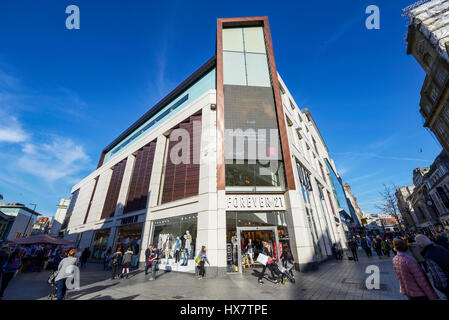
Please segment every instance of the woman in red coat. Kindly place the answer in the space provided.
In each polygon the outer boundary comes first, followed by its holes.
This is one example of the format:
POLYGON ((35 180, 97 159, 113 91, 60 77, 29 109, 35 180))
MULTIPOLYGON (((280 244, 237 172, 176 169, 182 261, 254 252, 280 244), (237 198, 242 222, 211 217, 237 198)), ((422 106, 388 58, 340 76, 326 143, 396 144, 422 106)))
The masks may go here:
POLYGON ((401 239, 394 240, 394 247, 398 253, 393 259, 393 264, 400 286, 400 292, 409 298, 409 300, 435 300, 439 299, 437 295, 427 279, 423 271, 416 260, 411 255, 407 254, 408 248, 407 242, 401 239))

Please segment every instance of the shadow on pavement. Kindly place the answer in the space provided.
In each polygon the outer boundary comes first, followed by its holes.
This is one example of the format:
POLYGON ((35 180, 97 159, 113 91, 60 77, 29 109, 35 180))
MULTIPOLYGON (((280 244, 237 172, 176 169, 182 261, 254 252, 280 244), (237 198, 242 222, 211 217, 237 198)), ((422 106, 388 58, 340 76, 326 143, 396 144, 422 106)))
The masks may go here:
POLYGON ((76 291, 68 292, 68 296, 69 300, 73 300, 79 298, 81 298, 86 295, 104 290, 110 288, 119 284, 119 282, 114 283, 109 285, 101 285, 85 289, 78 290, 76 291))

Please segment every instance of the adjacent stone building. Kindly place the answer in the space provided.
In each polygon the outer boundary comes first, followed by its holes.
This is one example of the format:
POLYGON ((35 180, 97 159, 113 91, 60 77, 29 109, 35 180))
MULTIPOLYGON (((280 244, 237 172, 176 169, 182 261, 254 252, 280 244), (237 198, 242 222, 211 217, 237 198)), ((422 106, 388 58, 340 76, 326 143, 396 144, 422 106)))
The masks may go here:
POLYGON ((417 231, 418 229, 419 222, 414 211, 410 198, 416 186, 412 185, 404 186, 397 189, 395 195, 397 199, 397 205, 403 219, 403 221, 407 229, 410 230, 417 231))
POLYGON ((426 76, 421 90, 420 111, 425 120, 424 126, 430 129, 438 140, 448 155, 449 153, 449 88, 448 84, 449 66, 449 60, 447 51, 449 38, 449 17, 447 14, 449 7, 449 0, 434 0, 423 4, 407 12, 410 22, 408 27, 407 42, 407 54, 411 54, 426 72, 426 76))

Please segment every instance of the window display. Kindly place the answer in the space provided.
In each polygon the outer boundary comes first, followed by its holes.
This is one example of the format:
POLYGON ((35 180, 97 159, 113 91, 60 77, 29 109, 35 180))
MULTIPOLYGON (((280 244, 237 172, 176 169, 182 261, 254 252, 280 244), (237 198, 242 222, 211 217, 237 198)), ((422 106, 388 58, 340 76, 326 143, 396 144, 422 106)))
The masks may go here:
POLYGON ((196 244, 197 224, 197 214, 188 215, 157 220, 153 221, 153 238, 151 244, 155 246, 161 251, 162 255, 159 265, 159 269, 170 271, 195 272, 195 264, 194 260, 196 244))
POLYGON ((115 244, 114 248, 116 248, 120 245, 122 249, 123 254, 129 246, 133 252, 133 255, 131 265, 136 268, 138 264, 138 257, 140 252, 143 223, 138 223, 136 224, 132 224, 117 228, 117 232, 115 244))
POLYGON ((92 246, 92 254, 91 258, 99 260, 103 258, 103 253, 106 252, 107 248, 106 247, 109 239, 110 233, 110 229, 106 229, 104 230, 100 230, 95 233, 94 240, 92 246))

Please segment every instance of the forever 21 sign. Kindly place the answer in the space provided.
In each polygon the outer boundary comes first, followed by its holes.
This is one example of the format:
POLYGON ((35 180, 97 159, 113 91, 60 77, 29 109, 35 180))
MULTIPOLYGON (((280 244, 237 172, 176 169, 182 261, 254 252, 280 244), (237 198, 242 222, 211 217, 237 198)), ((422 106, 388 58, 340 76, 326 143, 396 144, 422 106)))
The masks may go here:
POLYGON ((235 210, 239 211, 246 210, 285 210, 285 201, 283 195, 226 195, 227 210, 235 210))

